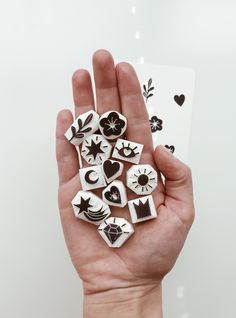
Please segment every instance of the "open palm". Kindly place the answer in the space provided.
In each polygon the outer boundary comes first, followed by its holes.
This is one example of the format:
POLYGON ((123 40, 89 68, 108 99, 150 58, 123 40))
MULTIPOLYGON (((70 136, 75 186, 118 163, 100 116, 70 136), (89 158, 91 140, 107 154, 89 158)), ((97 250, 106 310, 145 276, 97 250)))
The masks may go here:
MULTIPOLYGON (((153 150, 152 139, 148 116, 141 90, 135 71, 130 64, 123 62, 115 66, 111 54, 104 50, 98 50, 93 57, 93 64, 97 106, 97 112, 101 114, 110 110, 115 110, 123 114, 128 120, 128 126, 126 132, 127 139, 144 145, 141 163, 149 163, 164 176, 165 180, 163 183, 159 172, 159 185, 152 194, 158 214, 156 219, 134 225, 135 233, 120 249, 109 248, 97 232, 97 227, 75 218, 71 204, 71 201, 77 192, 81 189, 79 175, 79 164, 76 148, 65 139, 64 134, 73 121, 73 116, 69 110, 63 110, 58 114, 56 135, 57 141, 57 157, 60 183, 59 188, 59 206, 65 238, 73 263, 83 282, 85 294, 93 294, 115 289, 144 285, 151 286, 162 279, 172 268, 180 252, 192 223, 194 215, 191 174, 190 169, 171 154, 168 150, 161 146, 153 150)), ((94 109, 94 98, 90 75, 88 71, 81 69, 73 74, 73 89, 75 108, 75 117, 89 110, 94 109)), ((123 217, 130 221, 129 211, 127 207, 119 208, 112 207, 112 215, 123 217)), ((128 199, 133 199, 135 195, 128 191, 128 199)))

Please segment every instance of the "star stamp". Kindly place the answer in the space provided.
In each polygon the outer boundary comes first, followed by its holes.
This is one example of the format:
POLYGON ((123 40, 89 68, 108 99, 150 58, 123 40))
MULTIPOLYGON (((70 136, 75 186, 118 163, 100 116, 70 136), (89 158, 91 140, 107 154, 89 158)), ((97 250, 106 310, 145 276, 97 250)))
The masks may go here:
POLYGON ((138 164, 140 160, 141 154, 143 149, 143 145, 138 143, 133 142, 123 139, 118 139, 115 145, 113 152, 112 157, 118 159, 125 161, 132 162, 130 163, 138 164))
POLYGON ((127 172, 127 186, 133 191, 137 194, 144 195, 151 194, 157 186, 158 184, 158 179, 157 172, 153 169, 151 165, 147 164, 142 164, 140 165, 133 165, 127 172))
POLYGON ((87 191, 79 191, 76 195, 72 201, 72 206, 76 217, 93 224, 98 225, 106 219, 111 213, 109 206, 105 203, 97 196, 91 192, 87 191))
POLYGON ((110 157, 112 147, 108 141, 101 135, 97 134, 93 134, 85 139, 83 142, 81 152, 82 157, 86 160, 87 163, 92 164, 100 164, 105 160, 110 157))
POLYGON ((127 120, 123 115, 116 111, 108 111, 101 116, 99 122, 99 128, 103 136, 107 139, 112 140, 116 139, 122 135, 123 135, 127 127, 127 120))
POLYGON ((101 188, 106 186, 106 182, 103 174, 101 165, 96 165, 98 166, 92 166, 84 168, 81 168, 79 171, 81 184, 82 188, 84 191, 94 189, 101 188))
POLYGON ((129 210, 131 215, 132 223, 136 223, 146 221, 157 217, 157 214, 155 206, 153 199, 151 195, 147 195, 149 196, 142 197, 132 200, 128 201, 129 210))
POLYGON ((109 218, 99 225, 98 230, 101 236, 105 241, 108 245, 109 247, 118 248, 122 246, 130 237, 134 232, 133 226, 127 220, 123 218, 113 217, 109 217, 109 218))
POLYGON ((96 131, 98 130, 98 126, 99 116, 95 111, 91 110, 78 116, 66 132, 65 136, 69 142, 70 141, 73 145, 77 146, 81 144, 85 138, 92 134, 96 131))
POLYGON ((127 198, 126 189, 122 181, 118 180, 115 180, 104 189, 102 194, 103 198, 103 201, 107 203, 109 205, 120 207, 124 207, 127 203, 127 198))

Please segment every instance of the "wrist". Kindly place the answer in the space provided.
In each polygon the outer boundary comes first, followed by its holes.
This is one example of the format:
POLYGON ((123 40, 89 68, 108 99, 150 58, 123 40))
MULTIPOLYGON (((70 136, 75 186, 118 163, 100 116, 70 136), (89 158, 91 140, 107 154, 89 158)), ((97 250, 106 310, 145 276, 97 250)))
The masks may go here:
POLYGON ((84 318, 121 318, 119 317, 129 318, 133 317, 138 318, 162 318, 162 292, 161 283, 156 284, 145 286, 134 286, 132 287, 115 289, 95 294, 85 295, 84 300, 84 318))

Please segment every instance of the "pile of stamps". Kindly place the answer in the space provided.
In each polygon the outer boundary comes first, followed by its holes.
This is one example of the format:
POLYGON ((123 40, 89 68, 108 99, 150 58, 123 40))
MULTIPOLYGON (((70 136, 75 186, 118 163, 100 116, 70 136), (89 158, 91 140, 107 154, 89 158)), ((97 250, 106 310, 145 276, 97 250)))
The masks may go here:
POLYGON ((156 217, 157 215, 153 199, 151 194, 158 185, 158 176, 156 171, 148 164, 139 164, 143 148, 143 145, 126 139, 118 138, 124 136, 127 126, 127 120, 123 115, 116 111, 109 111, 100 116, 95 111, 91 110, 79 116, 73 123, 65 133, 65 137, 75 146, 79 146, 80 154, 87 164, 87 166, 80 169, 79 173, 80 177, 82 190, 78 192, 72 201, 72 206, 76 217, 83 220, 98 226, 98 231, 107 244, 111 247, 121 247, 124 243, 134 232, 133 225, 125 219, 121 217, 111 217, 112 212, 111 207, 118 207, 122 208, 128 205, 132 223, 142 222, 156 217), (117 178, 121 177, 124 169, 124 161, 130 166, 126 173, 126 185, 117 178), (137 198, 132 200, 128 200, 127 195, 126 186, 136 194, 137 198), (100 197, 91 191, 99 188, 104 188, 100 197))

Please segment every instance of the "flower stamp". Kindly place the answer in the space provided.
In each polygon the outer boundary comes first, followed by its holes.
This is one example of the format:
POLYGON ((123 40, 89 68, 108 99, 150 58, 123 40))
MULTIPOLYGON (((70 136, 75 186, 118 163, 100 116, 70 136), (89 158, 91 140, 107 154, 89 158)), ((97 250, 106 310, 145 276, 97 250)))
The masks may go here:
POLYGON ((122 135, 125 131, 127 127, 127 122, 126 118, 123 115, 116 111, 111 111, 104 113, 100 118, 99 123, 99 127, 102 134, 106 139, 112 140, 116 139, 122 135))

